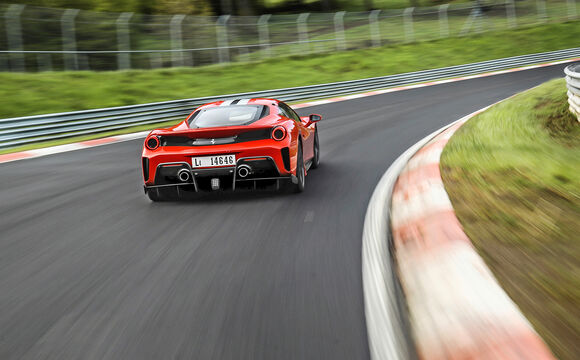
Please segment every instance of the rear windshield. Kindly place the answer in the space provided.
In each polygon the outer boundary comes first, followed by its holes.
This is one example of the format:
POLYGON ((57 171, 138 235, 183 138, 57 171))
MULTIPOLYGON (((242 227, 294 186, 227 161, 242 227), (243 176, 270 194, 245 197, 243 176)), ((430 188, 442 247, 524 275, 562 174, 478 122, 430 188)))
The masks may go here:
POLYGON ((232 106, 219 106, 202 109, 195 112, 189 120, 189 124, 190 128, 205 128, 212 127, 233 126, 248 125, 268 115, 268 107, 263 105, 236 105, 232 106))

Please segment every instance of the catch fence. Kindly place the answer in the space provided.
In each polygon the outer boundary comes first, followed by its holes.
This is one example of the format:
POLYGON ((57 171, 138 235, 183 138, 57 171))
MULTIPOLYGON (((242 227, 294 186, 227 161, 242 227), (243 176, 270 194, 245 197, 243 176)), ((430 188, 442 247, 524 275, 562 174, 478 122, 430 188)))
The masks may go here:
POLYGON ((487 31, 500 30, 551 22, 561 22, 578 18, 577 0, 504 0, 479 6, 467 3, 395 10, 376 10, 369 12, 308 13, 292 15, 232 16, 148 15, 129 13, 110 13, 37 7, 14 4, 0 4, 0 71, 117 70, 209 65, 220 63, 263 60, 273 57, 298 55, 438 39, 459 36, 468 36, 487 31))

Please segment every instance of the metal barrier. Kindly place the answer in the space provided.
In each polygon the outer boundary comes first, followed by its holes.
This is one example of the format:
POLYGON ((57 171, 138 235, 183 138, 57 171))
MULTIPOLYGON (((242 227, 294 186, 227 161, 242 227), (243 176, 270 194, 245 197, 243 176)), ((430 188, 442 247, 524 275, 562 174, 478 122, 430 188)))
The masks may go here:
POLYGON ((13 118, 0 119, 0 150, 22 145, 82 135, 91 134, 148 124, 153 124, 182 118, 190 113, 196 107, 202 104, 223 99, 264 97, 275 98, 289 102, 343 95, 443 79, 501 70, 540 63, 575 58, 580 58, 580 47, 563 50, 512 57, 475 63, 365 79, 280 89, 179 100, 128 106, 13 118))
POLYGON ((568 101, 570 106, 570 111, 576 115, 580 122, 580 63, 576 63, 569 66, 565 68, 566 79, 568 91, 567 93, 568 97, 568 101))

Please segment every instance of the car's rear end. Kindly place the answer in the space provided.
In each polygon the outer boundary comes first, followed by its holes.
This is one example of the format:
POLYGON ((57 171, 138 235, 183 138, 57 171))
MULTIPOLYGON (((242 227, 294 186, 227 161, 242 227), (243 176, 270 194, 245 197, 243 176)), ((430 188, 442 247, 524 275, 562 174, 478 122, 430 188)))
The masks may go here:
POLYGON ((157 192, 161 188, 175 188, 194 191, 233 190, 245 187, 253 187, 272 184, 278 186, 281 180, 288 180, 292 178, 291 157, 291 139, 284 126, 268 118, 270 111, 265 104, 259 104, 253 109, 234 109, 230 106, 217 111, 210 106, 207 116, 197 111, 183 123, 174 128, 153 131, 146 139, 142 157, 143 174, 146 192, 153 191, 157 192), (208 126, 203 120, 209 120, 220 126, 208 126), (221 118, 229 116, 233 125, 229 124, 221 118), (216 121, 215 116, 221 117, 216 121))

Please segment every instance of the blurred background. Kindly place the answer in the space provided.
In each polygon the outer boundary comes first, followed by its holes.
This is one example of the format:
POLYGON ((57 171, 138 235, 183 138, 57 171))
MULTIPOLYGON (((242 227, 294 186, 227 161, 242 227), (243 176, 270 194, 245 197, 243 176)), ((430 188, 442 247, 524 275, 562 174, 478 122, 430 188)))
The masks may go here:
POLYGON ((316 1, 302 0, 225 0, 219 1, 197 0, 135 0, 131 1, 63 0, 38 0, 0 5, 0 71, 112 70, 145 69, 186 66, 199 66, 218 63, 256 61, 274 57, 309 54, 433 40, 451 37, 468 36, 485 32, 527 27, 550 22, 562 22, 576 18, 576 5, 574 0, 519 0, 456 1, 449 4, 436 0, 368 0, 350 1, 332 0, 316 1))

